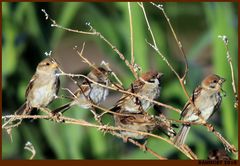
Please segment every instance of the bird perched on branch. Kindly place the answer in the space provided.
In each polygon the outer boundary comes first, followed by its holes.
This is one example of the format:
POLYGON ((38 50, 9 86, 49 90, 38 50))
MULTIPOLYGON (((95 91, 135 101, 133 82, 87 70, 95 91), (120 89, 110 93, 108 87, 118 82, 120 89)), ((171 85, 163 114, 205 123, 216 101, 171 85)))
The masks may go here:
MULTIPOLYGON (((205 122, 206 121, 214 114, 214 112, 218 110, 220 106, 222 98, 220 93, 222 90, 222 85, 225 80, 225 79, 217 75, 212 74, 208 76, 207 76, 202 82, 200 86, 197 87, 194 91, 192 96, 191 97, 192 102, 194 103, 195 107, 188 101, 184 107, 180 119, 187 122, 202 122, 201 116, 205 122)), ((179 146, 183 145, 186 139, 188 133, 190 129, 190 124, 183 124, 182 127, 174 140, 174 143, 179 146)))
MULTIPOLYGON (((87 109, 91 108, 92 106, 92 104, 99 104, 105 100, 108 95, 109 91, 107 88, 103 87, 92 82, 85 78, 82 84, 78 86, 80 87, 78 89, 74 94, 74 96, 72 100, 68 103, 52 111, 53 115, 54 115, 60 112, 62 113, 69 109, 71 107, 75 105, 77 105, 82 108, 87 109)), ((109 72, 103 68, 102 67, 98 67, 98 68, 92 70, 87 76, 90 79, 100 84, 108 86, 110 82, 110 79, 109 81, 108 76, 109 72)))
MULTIPOLYGON (((164 75, 161 73, 159 73, 155 71, 150 71, 145 73, 135 81, 134 82, 131 86, 131 87, 128 91, 132 93, 136 94, 140 96, 144 96, 149 99, 152 100, 156 99, 160 94, 160 78, 164 75)), ((111 108, 112 111, 121 112, 122 109, 126 112, 133 113, 141 113, 145 112, 153 105, 149 100, 138 97, 128 94, 123 94, 123 95, 113 108, 111 108)))
MULTIPOLYGON (((152 116, 144 114, 136 114, 130 113, 129 116, 114 115, 115 122, 115 126, 118 127, 125 128, 123 129, 128 129, 141 132, 145 132, 149 133, 153 131, 155 129, 159 129, 166 133, 169 137, 171 137, 175 136, 176 133, 175 132, 171 126, 171 124, 162 113, 160 116, 152 116)), ((120 134, 126 137, 127 140, 127 138, 140 139, 145 139, 149 136, 148 135, 140 134, 136 132, 126 131, 122 130, 121 132, 120 130, 120 134)), ((123 111, 119 113, 127 113, 123 111)))
POLYGON ((57 62, 52 57, 48 57, 40 62, 37 67, 36 71, 29 83, 26 90, 25 95, 26 100, 24 104, 14 113, 17 114, 30 114, 31 110, 34 108, 43 108, 47 106, 57 97, 57 92, 58 94, 60 84, 59 75, 58 77, 59 70, 57 62))

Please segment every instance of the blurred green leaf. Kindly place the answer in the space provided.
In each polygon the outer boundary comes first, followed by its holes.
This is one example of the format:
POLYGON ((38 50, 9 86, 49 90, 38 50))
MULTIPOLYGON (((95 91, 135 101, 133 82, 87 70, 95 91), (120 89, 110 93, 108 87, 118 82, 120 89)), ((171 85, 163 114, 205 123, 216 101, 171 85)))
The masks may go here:
POLYGON ((20 146, 21 147, 19 143, 20 141, 20 134, 19 130, 12 130, 12 134, 13 142, 11 142, 11 138, 10 137, 5 130, 2 130, 2 159, 12 159, 8 157, 15 156, 19 153, 20 146))
MULTIPOLYGON (((82 5, 82 3, 78 2, 66 2, 62 4, 64 5, 63 6, 62 11, 60 15, 56 20, 58 24, 64 27, 70 28, 71 23, 75 20, 77 19, 75 18, 79 16, 77 14, 82 5)), ((67 32, 61 29, 55 28, 53 30, 52 38, 51 36, 50 44, 51 48, 52 48, 56 47, 59 43, 64 33, 66 33, 67 32)), ((51 15, 50 17, 52 17, 51 15)), ((53 19, 55 19, 54 17, 53 19)))
POLYGON ((40 123, 41 124, 40 126, 44 135, 49 143, 51 150, 52 148, 55 153, 56 157, 59 159, 66 159, 67 157, 67 151, 65 146, 64 145, 64 139, 62 139, 64 134, 62 131, 62 126, 53 122, 45 120, 41 120, 40 123))
POLYGON ((92 149, 94 154, 95 157, 96 155, 96 158, 101 159, 103 156, 107 151, 108 144, 107 144, 106 140, 106 136, 97 129, 95 128, 90 128, 89 131, 89 137, 91 144, 92 145, 93 145, 92 149))

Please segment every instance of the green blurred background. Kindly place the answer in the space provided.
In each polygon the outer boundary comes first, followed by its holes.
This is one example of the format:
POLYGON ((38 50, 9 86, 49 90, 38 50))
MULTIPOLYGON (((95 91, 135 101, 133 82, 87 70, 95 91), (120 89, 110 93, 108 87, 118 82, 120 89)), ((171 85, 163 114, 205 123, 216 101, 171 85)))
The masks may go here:
MULTIPOLYGON (((89 73, 89 67, 84 64, 73 49, 74 45, 81 48, 83 42, 87 42, 83 55, 96 64, 98 64, 103 60, 109 62, 112 68, 123 81, 126 89, 134 79, 128 69, 115 52, 100 39, 95 36, 77 34, 51 27, 49 22, 40 9, 45 9, 60 25, 74 29, 88 31, 90 27, 86 27, 86 22, 90 22, 95 29, 100 32, 130 60, 130 33, 127 3, 119 2, 111 3, 10 3, 4 2, 2 6, 2 89, 3 115, 13 113, 24 101, 25 89, 35 70, 36 65, 45 57, 44 52, 53 51, 52 55, 58 60, 63 70, 70 73, 89 73)), ((235 77, 237 81, 238 57, 238 3, 162 3, 185 50, 189 63, 189 71, 186 88, 190 94, 204 76, 212 72, 218 74, 227 80, 223 87, 227 94, 222 103, 221 109, 209 120, 223 136, 238 148, 238 113, 233 107, 234 99, 231 84, 230 68, 226 56, 226 51, 223 43, 217 35, 227 35, 229 39, 229 45, 235 72, 235 77)), ((35 159, 156 159, 151 154, 145 153, 138 148, 108 134, 105 135, 96 129, 77 126, 60 124, 44 120, 25 120, 20 127, 13 129, 13 140, 12 144, 6 131, 2 131, 2 159, 26 159, 30 158, 30 152, 24 150, 24 146, 27 141, 31 141, 37 151, 35 159)), ((135 3, 131 3, 133 20, 134 42, 134 51, 136 62, 142 67, 143 71, 154 69, 164 73, 161 96, 159 101, 169 104, 181 109, 187 100, 175 76, 161 59, 146 42, 145 39, 152 42, 140 7, 135 3)), ((162 13, 149 3, 144 3, 147 14, 160 51, 164 54, 180 74, 184 69, 183 59, 172 34, 162 13)), ((214 135, 201 126, 193 126, 186 142, 201 159, 206 159, 209 152, 215 149, 223 149, 223 146, 214 135)), ((164 141, 149 138, 148 146, 161 155, 170 159, 187 159, 186 156, 164 141)), ((66 112, 66 116, 83 119, 94 122, 90 111, 73 108, 66 112)), ((103 105, 108 108, 119 99, 120 94, 111 92, 110 96, 103 105)), ((62 87, 67 87, 73 90, 77 87, 66 78, 61 77, 62 87)), ((172 118, 178 119, 179 115, 173 111, 162 108, 165 114, 172 118)), ((67 102, 63 100, 56 100, 49 107, 54 108, 67 102)), ((105 116, 104 121, 113 125, 111 116, 105 116)), ((163 136, 160 132, 155 133, 163 136)), ((65 94, 61 90, 60 94, 65 94)))

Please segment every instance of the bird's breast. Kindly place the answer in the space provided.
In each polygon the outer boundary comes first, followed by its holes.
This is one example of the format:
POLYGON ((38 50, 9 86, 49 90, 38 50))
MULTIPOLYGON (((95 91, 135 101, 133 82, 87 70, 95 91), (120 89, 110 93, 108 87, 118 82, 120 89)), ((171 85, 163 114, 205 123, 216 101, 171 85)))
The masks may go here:
POLYGON ((47 105, 55 98, 56 94, 56 81, 54 80, 50 80, 48 83, 40 85, 42 84, 40 82, 36 82, 33 86, 33 87, 28 96, 28 101, 31 107, 36 107, 36 108, 48 106, 47 105))

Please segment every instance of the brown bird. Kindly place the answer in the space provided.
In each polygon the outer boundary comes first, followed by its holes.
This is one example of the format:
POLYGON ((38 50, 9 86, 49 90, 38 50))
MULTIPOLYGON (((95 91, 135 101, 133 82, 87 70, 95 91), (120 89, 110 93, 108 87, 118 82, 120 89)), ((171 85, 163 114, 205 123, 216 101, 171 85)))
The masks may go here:
MULTIPOLYGON (((172 129, 171 124, 166 118, 163 114, 159 116, 151 116, 144 114, 134 114, 132 113, 128 116, 114 115, 115 122, 115 126, 123 128, 137 131, 150 133, 151 132, 155 129, 159 129, 165 132, 169 137, 173 137, 176 134, 174 130, 172 129)), ((121 135, 125 136, 126 138, 141 139, 145 139, 149 136, 129 131, 122 131, 124 130, 120 131, 121 135)), ((123 111, 120 113, 126 113, 124 114, 128 113, 123 111)))
POLYGON ((231 159, 225 150, 221 149, 216 149, 211 151, 210 151, 208 155, 208 159, 211 160, 231 160, 231 159))
MULTIPOLYGON (((70 108, 75 105, 77 105, 82 108, 87 109, 91 108, 92 106, 91 102, 92 103, 95 104, 99 104, 104 101, 108 95, 109 91, 107 88, 103 87, 91 82, 87 79, 84 79, 83 83, 80 85, 78 90, 74 93, 75 97, 68 103, 58 108, 51 112, 54 114, 54 115, 60 112, 62 113, 69 109, 70 108)), ((109 72, 103 68, 101 67, 96 68, 98 69, 93 69, 87 76, 87 77, 96 82, 100 84, 108 86, 110 82, 110 81, 108 78, 108 76, 109 72)))
MULTIPOLYGON (((134 82, 131 87, 128 91, 138 95, 147 97, 147 98, 152 100, 157 98, 160 94, 160 78, 164 75, 161 73, 159 73, 155 71, 151 71, 144 73, 140 78, 135 81, 134 82)), ((153 104, 149 101, 145 99, 136 97, 128 94, 123 94, 123 95, 113 108, 111 108, 112 111, 121 112, 120 110, 131 113, 137 113, 146 112, 153 104)))
MULTIPOLYGON (((222 89, 222 85, 225 80, 225 79, 220 77, 220 76, 212 74, 208 76, 202 81, 201 85, 197 87, 194 91, 192 96, 191 99, 194 104, 199 111, 194 111, 194 106, 188 101, 184 107, 180 119, 187 122, 201 122, 201 120, 199 116, 202 116, 205 121, 207 121, 215 112, 215 111, 219 109, 221 102, 222 98, 220 93, 222 89), (201 114, 198 116, 199 112, 201 114)), ((181 146, 185 141, 188 133, 190 129, 190 125, 188 124, 183 124, 182 127, 174 140, 174 143, 179 146, 181 146)))
POLYGON ((49 105, 57 96, 60 84, 59 76, 56 74, 60 72, 59 71, 58 64, 53 58, 49 57, 40 62, 37 67, 36 71, 29 83, 26 90, 25 95, 26 100, 24 104, 14 113, 19 114, 30 114, 30 113, 33 108, 37 108, 37 109, 45 107, 49 105))

